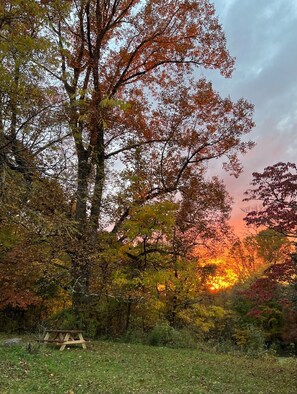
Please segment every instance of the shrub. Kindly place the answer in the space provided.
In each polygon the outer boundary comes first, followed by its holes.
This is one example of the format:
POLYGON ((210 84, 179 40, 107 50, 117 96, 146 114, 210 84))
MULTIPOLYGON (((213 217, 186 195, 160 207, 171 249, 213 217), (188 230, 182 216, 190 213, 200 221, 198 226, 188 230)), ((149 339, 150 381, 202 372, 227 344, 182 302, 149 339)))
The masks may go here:
POLYGON ((265 334, 262 330, 258 328, 253 325, 247 325, 245 326, 234 330, 233 338, 237 346, 242 350, 250 354, 256 355, 266 350, 265 341, 265 334))
POLYGON ((156 325, 150 332, 148 336, 148 343, 153 346, 164 346, 178 348, 192 348, 196 347, 196 342, 193 335, 187 330, 177 330, 165 323, 160 325, 156 325))

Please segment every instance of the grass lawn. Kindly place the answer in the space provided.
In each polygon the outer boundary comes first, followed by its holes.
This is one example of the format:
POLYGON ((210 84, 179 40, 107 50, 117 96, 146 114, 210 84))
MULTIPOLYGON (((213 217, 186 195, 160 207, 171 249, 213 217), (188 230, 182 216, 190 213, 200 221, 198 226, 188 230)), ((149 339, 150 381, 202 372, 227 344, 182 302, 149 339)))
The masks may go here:
POLYGON ((180 393, 184 394, 197 393, 205 393, 236 394, 240 393, 265 394, 297 394, 297 360, 292 358, 283 359, 268 357, 256 359, 230 354, 222 354, 199 350, 175 349, 99 341, 90 342, 87 346, 87 350, 72 347, 61 352, 57 348, 42 345, 35 354, 31 354, 25 349, 29 339, 23 338, 22 343, 11 347, 2 346, 3 339, 8 336, 0 335, 0 394, 8 393, 75 394, 84 393, 91 394, 160 393, 180 393))

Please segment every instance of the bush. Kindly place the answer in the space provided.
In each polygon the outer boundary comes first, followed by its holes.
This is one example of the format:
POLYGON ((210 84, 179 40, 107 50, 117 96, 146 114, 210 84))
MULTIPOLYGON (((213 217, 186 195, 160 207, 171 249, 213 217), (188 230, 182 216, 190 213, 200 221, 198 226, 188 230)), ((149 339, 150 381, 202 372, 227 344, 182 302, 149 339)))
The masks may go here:
POLYGON ((140 344, 144 344, 147 343, 147 335, 142 329, 138 328, 129 328, 123 335, 121 338, 122 341, 126 343, 140 344))
POLYGON ((53 325, 53 328, 66 329, 72 329, 76 327, 77 323, 76 318, 72 309, 68 308, 60 312, 55 315, 50 319, 48 321, 50 325, 53 325))
POLYGON ((260 329, 252 325, 246 325, 245 327, 236 329, 234 332, 233 337, 237 346, 242 350, 250 354, 255 355, 262 353, 266 350, 265 339, 265 333, 260 329))
POLYGON ((164 346, 176 348, 192 348, 196 347, 196 342, 193 336, 189 331, 185 330, 177 330, 167 324, 162 324, 154 327, 151 331, 148 336, 148 343, 153 346, 164 346))

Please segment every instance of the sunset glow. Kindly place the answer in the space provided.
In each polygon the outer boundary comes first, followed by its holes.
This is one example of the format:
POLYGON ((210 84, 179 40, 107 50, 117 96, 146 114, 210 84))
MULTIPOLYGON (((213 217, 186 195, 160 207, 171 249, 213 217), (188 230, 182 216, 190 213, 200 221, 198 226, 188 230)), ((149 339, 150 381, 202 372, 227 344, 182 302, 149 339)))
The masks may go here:
POLYGON ((216 273, 211 277, 210 278, 208 282, 208 288, 211 292, 215 292, 221 290, 229 288, 235 285, 238 280, 238 275, 231 268, 227 268, 226 266, 226 262, 222 259, 211 259, 213 260, 209 260, 206 264, 216 265, 217 267, 216 273))

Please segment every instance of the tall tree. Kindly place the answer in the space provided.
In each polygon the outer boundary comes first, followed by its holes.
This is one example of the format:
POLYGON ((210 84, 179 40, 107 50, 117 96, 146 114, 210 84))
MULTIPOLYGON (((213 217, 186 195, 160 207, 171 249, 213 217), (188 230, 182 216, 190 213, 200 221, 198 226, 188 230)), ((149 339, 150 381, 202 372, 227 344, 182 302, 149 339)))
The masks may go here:
POLYGON ((10 313, 23 316, 24 311, 44 302, 38 294, 40 287, 39 279, 43 276, 43 283, 50 283, 49 274, 53 272, 54 260, 63 246, 61 240, 72 226, 68 213, 68 207, 65 193, 55 178, 65 166, 64 148, 61 144, 68 129, 63 126, 66 120, 62 103, 63 99, 38 64, 40 57, 49 63, 53 62, 49 39, 45 38, 44 26, 46 14, 43 6, 39 1, 5 0, 0 2, 0 185, 0 283, 1 289, 0 308, 10 313))
POLYGON ((244 220, 249 224, 254 224, 257 226, 264 226, 277 231, 285 235, 296 237, 297 225, 297 168, 295 163, 278 163, 272 166, 266 167, 262 173, 253 173, 254 178, 251 184, 254 188, 247 191, 246 201, 256 200, 261 202, 262 205, 256 210, 249 211, 244 220))
POLYGON ((225 156, 227 160, 226 168, 237 174, 240 170, 237 153, 244 152, 251 147, 251 143, 241 141, 241 136, 249 132, 252 126, 252 105, 241 99, 237 102, 222 98, 213 89, 211 83, 197 77, 200 68, 218 69, 224 77, 229 77, 232 72, 234 60, 227 51, 224 33, 208 0, 192 1, 120 0, 108 1, 81 0, 65 2, 44 2, 48 13, 48 28, 53 50, 59 53, 60 65, 49 65, 40 60, 39 64, 59 82, 67 100, 68 121, 74 144, 77 162, 77 181, 75 218, 82 238, 95 242, 99 224, 103 225, 106 215, 110 214, 109 222, 114 224, 113 232, 119 232, 121 225, 129 215, 132 204, 143 205, 155 199, 171 198, 183 189, 188 188, 193 179, 203 179, 208 160, 225 156), (117 192, 115 198, 111 198, 113 190, 117 192))
POLYGON ((251 142, 243 142, 241 137, 253 127, 252 114, 254 107, 243 99, 234 102, 229 98, 222 98, 205 78, 199 78, 200 68, 216 69, 225 77, 231 77, 234 61, 228 52, 223 31, 215 15, 214 8, 208 0, 191 1, 93 0, 45 1, 39 2, 4 2, 1 22, 5 59, 1 64, 6 73, 8 84, 1 84, 1 96, 5 100, 1 117, 1 156, 12 171, 26 171, 27 183, 32 181, 32 168, 40 175, 42 170, 51 176, 69 175, 69 169, 75 167, 75 172, 68 181, 73 181, 73 211, 78 235, 72 244, 68 242, 67 249, 71 257, 74 293, 87 293, 91 271, 91 253, 98 245, 99 231, 108 224, 119 240, 125 233, 125 221, 131 219, 135 208, 166 200, 176 202, 181 200, 181 212, 185 212, 192 203, 193 210, 185 215, 186 220, 178 224, 189 243, 191 230, 210 235, 216 231, 207 224, 207 216, 218 215, 218 206, 224 219, 229 211, 218 180, 206 181, 207 162, 222 157, 226 158, 225 169, 236 175, 240 172, 238 153, 244 153, 253 146, 251 142), (45 154, 52 146, 51 157, 45 154), (12 77, 8 73, 9 68, 13 70, 12 77), (207 212, 202 221, 201 212, 207 212))
POLYGON ((62 99, 55 87, 50 84, 43 71, 37 64, 39 58, 46 59, 47 63, 51 61, 49 42, 44 36, 43 27, 45 15, 41 5, 37 2, 31 2, 27 4, 21 1, 4 1, 1 6, 0 13, 0 50, 1 56, 0 69, 1 73, 0 92, 1 107, 0 118, 0 147, 1 161, 7 168, 22 173, 26 181, 30 183, 36 170, 42 171, 46 169, 48 171, 55 169, 54 162, 50 163, 48 149, 63 138, 61 128, 64 119, 61 110, 62 99))
MULTIPOLYGON (((282 284, 282 289, 281 296, 284 292, 284 302, 286 315, 284 321, 288 327, 283 336, 293 342, 296 342, 296 325, 297 317, 295 312, 296 308, 297 290, 296 273, 297 269, 296 248, 297 212, 297 168, 295 163, 283 163, 281 162, 265 168, 263 173, 254 173, 252 184, 254 188, 246 191, 247 201, 253 200, 257 200, 261 202, 262 206, 256 210, 250 211, 245 218, 246 223, 258 226, 265 226, 278 232, 288 237, 292 237, 295 247, 295 252, 290 257, 279 264, 271 265, 264 273, 264 277, 257 280, 253 286, 257 286, 260 294, 262 289, 263 294, 266 295, 268 301, 278 298, 279 292, 277 285, 282 284)), ((251 292, 257 297, 256 291, 252 287, 251 292)))
POLYGON ((30 232, 43 235, 54 232, 49 229, 60 215, 59 223, 67 222, 67 216, 60 211, 67 211, 61 186, 56 183, 55 179, 46 180, 46 176, 53 178, 65 167, 65 160, 60 160, 62 156, 52 154, 57 151, 63 153, 61 142, 65 137, 65 129, 64 124, 66 120, 62 104, 63 99, 38 64, 38 58, 46 59, 48 63, 52 62, 50 47, 50 41, 46 38, 43 25, 46 17, 45 11, 40 2, 27 2, 16 0, 0 2, 0 70, 1 74, 0 87, 0 219, 1 225, 19 225, 30 232), (57 207, 59 212, 53 220, 57 207))

